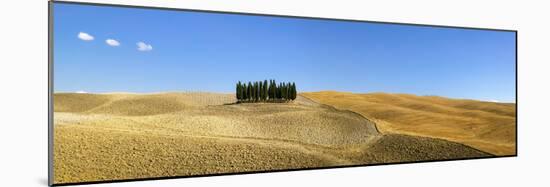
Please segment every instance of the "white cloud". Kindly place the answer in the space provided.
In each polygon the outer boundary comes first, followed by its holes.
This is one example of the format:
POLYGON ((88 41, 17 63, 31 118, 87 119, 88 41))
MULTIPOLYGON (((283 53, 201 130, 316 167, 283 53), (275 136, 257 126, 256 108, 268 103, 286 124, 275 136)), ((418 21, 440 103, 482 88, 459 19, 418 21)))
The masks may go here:
POLYGON ((94 37, 87 33, 83 32, 79 32, 78 37, 80 39, 85 41, 89 41, 94 40, 94 37))
POLYGON ((88 93, 88 92, 81 90, 79 91, 74 92, 76 93, 83 94, 88 93))
POLYGON ((490 100, 490 102, 500 103, 499 102, 501 101, 495 100, 490 100))
POLYGON ((138 48, 136 48, 140 51, 150 51, 154 48, 149 44, 147 44, 143 42, 138 42, 137 44, 138 48))
POLYGON ((105 42, 110 46, 119 46, 120 44, 117 40, 111 39, 107 39, 105 42))

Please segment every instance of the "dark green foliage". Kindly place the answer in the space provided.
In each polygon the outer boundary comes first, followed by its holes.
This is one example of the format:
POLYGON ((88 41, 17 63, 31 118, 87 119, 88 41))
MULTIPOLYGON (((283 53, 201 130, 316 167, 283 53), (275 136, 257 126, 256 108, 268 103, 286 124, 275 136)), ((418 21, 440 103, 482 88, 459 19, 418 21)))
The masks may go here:
POLYGON ((236 86, 236 97, 238 100, 242 100, 243 98, 242 85, 240 81, 239 81, 236 86))
POLYGON ((280 83, 279 83, 276 88, 277 92, 276 90, 276 94, 275 98, 280 100, 281 98, 282 100, 282 90, 281 92, 282 88, 282 84, 280 83))
POLYGON ((258 101, 259 99, 259 92, 260 94, 259 90, 259 86, 258 82, 255 82, 254 85, 254 90, 255 94, 254 97, 254 101, 258 101))
POLYGON ((246 89, 248 90, 248 94, 246 96, 246 100, 250 100, 252 97, 252 83, 248 82, 248 87, 246 89))
POLYGON ((246 100, 244 99, 248 98, 248 92, 246 83, 244 83, 240 86, 242 86, 241 89, 243 94, 241 98, 241 100, 246 100))
POLYGON ((251 101, 254 101, 255 95, 254 87, 254 83, 252 81, 249 89, 250 91, 250 95, 248 99, 251 101))
POLYGON ((273 100, 273 81, 271 80, 269 80, 269 86, 267 88, 267 96, 269 100, 273 100))
POLYGON ((287 87, 286 83, 282 83, 282 87, 281 90, 282 94, 280 95, 282 95, 282 99, 287 100, 288 96, 287 87))
POLYGON ((291 100, 292 100, 292 96, 293 92, 292 89, 292 85, 289 81, 288 86, 288 99, 291 100))
POLYGON ((281 83, 279 85, 279 99, 284 99, 284 85, 285 84, 281 83))
POLYGON ((251 89, 252 95, 251 99, 252 101, 256 101, 256 96, 257 92, 256 91, 256 83, 254 82, 253 81, 251 89))
POLYGON ((261 80, 259 83, 259 90, 258 88, 259 94, 259 100, 263 100, 263 83, 261 80))
POLYGON ((239 82, 240 84, 240 80, 236 85, 236 93, 235 91, 236 95, 236 97, 239 101, 240 97, 240 94, 239 96, 240 91, 239 88, 240 90, 240 86, 239 82))
POLYGON ((275 80, 273 80, 273 100, 277 100, 277 96, 278 90, 277 85, 275 80))
POLYGON ((295 100, 297 96, 296 86, 294 82, 293 83, 287 82, 289 83, 282 82, 277 84, 275 80, 263 80, 265 81, 248 82, 248 84, 244 83, 240 81, 236 84, 236 96, 238 101, 241 102, 285 102, 291 100, 295 100))
POLYGON ((290 99, 293 100, 295 100, 297 96, 297 92, 295 83, 293 82, 291 86, 291 95, 290 99))
POLYGON ((267 96, 268 98, 267 91, 267 80, 264 80, 264 85, 263 83, 264 87, 262 88, 262 92, 263 94, 262 99, 263 101, 267 101, 267 96))

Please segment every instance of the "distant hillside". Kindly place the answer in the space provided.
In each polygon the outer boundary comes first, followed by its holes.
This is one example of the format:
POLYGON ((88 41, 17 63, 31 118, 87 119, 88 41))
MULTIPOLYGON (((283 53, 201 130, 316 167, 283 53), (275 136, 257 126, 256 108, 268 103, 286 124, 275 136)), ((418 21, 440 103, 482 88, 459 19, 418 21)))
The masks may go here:
POLYGON ((108 114, 136 116, 146 115, 161 114, 171 112, 175 112, 183 110, 187 107, 192 107, 214 105, 220 105, 237 102, 233 94, 223 94, 202 92, 188 93, 172 93, 137 94, 118 93, 110 94, 103 94, 59 93, 54 94, 54 112, 74 112, 85 113, 108 114))
POLYGON ((340 109, 346 109, 359 113, 376 122, 379 130, 383 133, 395 133, 439 138, 462 143, 487 152, 498 155, 512 155, 516 153, 515 147, 516 131, 515 104, 509 103, 499 103, 471 100, 455 99, 433 96, 419 96, 407 94, 398 94, 376 93, 362 94, 328 91, 319 92, 303 93, 301 95, 321 103, 333 106, 340 109))

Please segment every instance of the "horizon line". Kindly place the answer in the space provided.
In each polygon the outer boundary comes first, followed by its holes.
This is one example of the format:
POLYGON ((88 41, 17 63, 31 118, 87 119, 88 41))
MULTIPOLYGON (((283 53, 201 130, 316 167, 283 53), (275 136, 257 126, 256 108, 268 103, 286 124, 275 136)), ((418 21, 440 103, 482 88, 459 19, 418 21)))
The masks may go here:
MULTIPOLYGON (((507 104, 516 104, 516 100, 512 101, 485 100, 480 99, 466 98, 451 97, 447 96, 435 95, 425 95, 408 93, 400 92, 385 92, 381 91, 365 92, 340 91, 335 90, 322 90, 318 91, 309 91, 297 92, 300 93, 304 93, 327 92, 334 92, 352 94, 381 94, 404 95, 411 95, 421 97, 439 97, 448 99, 461 100, 471 100, 476 101, 487 102, 507 104)), ((54 91, 53 94, 106 94, 104 95, 111 94, 119 94, 152 95, 159 94, 182 93, 197 93, 220 94, 236 94, 233 92, 226 92, 204 91, 171 91, 149 92, 130 92, 124 91, 102 92, 98 92, 76 91, 54 91)))

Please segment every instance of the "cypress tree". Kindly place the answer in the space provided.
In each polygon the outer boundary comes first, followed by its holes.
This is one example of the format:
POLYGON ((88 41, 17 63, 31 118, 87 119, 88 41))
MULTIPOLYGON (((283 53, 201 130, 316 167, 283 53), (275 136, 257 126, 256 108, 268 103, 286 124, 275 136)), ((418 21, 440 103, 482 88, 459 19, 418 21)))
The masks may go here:
POLYGON ((290 96, 288 94, 289 86, 288 88, 288 83, 285 82, 284 85, 285 83, 285 100, 291 99, 290 98, 290 96))
POLYGON ((273 84, 274 88, 273 93, 275 101, 277 98, 278 100, 278 93, 277 95, 278 91, 277 84, 275 80, 274 80, 273 84))
POLYGON ((250 81, 248 82, 247 91, 247 100, 250 100, 252 97, 252 85, 250 81))
POLYGON ((243 83, 242 88, 242 90, 243 94, 241 99, 244 100, 246 100, 248 94, 247 87, 246 83, 243 83))
POLYGON ((294 97, 294 91, 292 91, 292 83, 288 82, 288 100, 293 100, 292 97, 294 97))
POLYGON ((262 81, 258 81, 258 87, 257 91, 258 95, 258 101, 261 101, 262 97, 262 90, 263 84, 262 86, 263 82, 262 81))
POLYGON ((285 100, 289 100, 287 99, 291 97, 288 96, 288 83, 285 82, 285 100))
POLYGON ((242 101, 245 97, 245 92, 244 87, 245 87, 243 83, 241 81, 240 83, 240 87, 239 85, 240 89, 239 87, 240 93, 240 98, 238 98, 242 101))
POLYGON ((275 99, 279 99, 280 98, 280 94, 279 90, 280 88, 280 84, 275 83, 275 93, 274 91, 275 95, 275 99))
POLYGON ((285 82, 281 82, 281 99, 285 100, 286 99, 285 96, 285 82))
POLYGON ((288 100, 291 100, 292 98, 292 87, 290 82, 286 83, 288 84, 288 88, 287 92, 288 96, 288 100))
POLYGON ((258 95, 257 89, 258 85, 257 81, 256 80, 253 84, 253 88, 254 96, 253 100, 256 101, 257 101, 258 95))
POLYGON ((260 90, 260 86, 261 87, 258 81, 256 83, 256 101, 258 101, 260 97, 260 92, 261 94, 260 90))
POLYGON ((257 101, 259 101, 261 97, 261 87, 260 85, 261 81, 259 81, 255 84, 257 84, 256 93, 257 93, 256 98, 257 101))
POLYGON ((291 99, 294 100, 295 100, 297 96, 297 92, 295 83, 293 81, 291 88, 292 86, 292 95, 291 99))
POLYGON ((276 87, 275 89, 276 85, 275 87, 275 81, 273 80, 269 81, 271 82, 270 85, 270 92, 269 90, 270 94, 270 100, 275 100, 275 93, 276 87))
POLYGON ((264 86, 262 91, 264 94, 265 95, 261 98, 265 101, 267 100, 267 80, 264 80, 264 86))
POLYGON ((236 97, 239 102, 241 98, 240 91, 241 91, 240 88, 241 84, 240 86, 241 82, 239 80, 238 83, 236 85, 236 97))
POLYGON ((290 98, 288 94, 288 83, 285 82, 285 100, 288 100, 290 98))
POLYGON ((267 100, 267 81, 264 81, 263 84, 262 91, 261 89, 262 95, 262 100, 265 101, 267 100))
POLYGON ((256 101, 257 101, 257 89, 258 85, 257 82, 254 82, 253 85, 253 91, 254 95, 253 100, 256 101))
POLYGON ((252 86, 251 82, 249 82, 250 84, 248 86, 248 99, 249 101, 252 97, 253 92, 252 91, 252 86))
POLYGON ((271 95, 272 90, 271 92, 272 88, 272 80, 269 80, 268 88, 267 89, 268 95, 268 99, 271 100, 272 98, 272 93, 271 95))
POLYGON ((257 95, 257 90, 256 92, 257 86, 257 82, 253 82, 253 100, 256 101, 257 95))
POLYGON ((244 88, 245 86, 241 81, 239 88, 240 92, 239 90, 239 94, 241 95, 241 98, 238 98, 242 101, 244 98, 244 90, 245 92, 244 88))
POLYGON ((278 99, 278 94, 279 96, 278 91, 278 87, 276 81, 274 80, 273 84, 274 88, 273 95, 274 93, 274 98, 275 100, 278 99))
POLYGON ((252 101, 256 100, 256 83, 254 82, 252 82, 252 86, 250 88, 250 92, 252 93, 250 99, 252 99, 252 101))
POLYGON ((266 93, 264 91, 266 87, 265 83, 262 81, 260 81, 261 85, 262 85, 260 90, 261 94, 260 93, 261 97, 260 100, 265 101, 266 95, 266 93))
POLYGON ((250 94, 250 98, 253 102, 255 98, 256 100, 256 86, 255 88, 256 83, 254 82, 252 82, 252 86, 250 88, 250 93, 253 93, 251 94, 250 94))
POLYGON ((243 87, 244 89, 242 82, 239 82, 239 100, 241 100, 241 102, 244 98, 244 91, 243 87))
POLYGON ((235 90, 237 101, 239 98, 239 85, 237 82, 236 86, 236 90, 235 90))
POLYGON ((283 98, 282 93, 282 86, 283 88, 282 83, 279 83, 277 90, 277 97, 278 99, 282 99, 283 98))
POLYGON ((281 90, 280 88, 281 95, 281 99, 283 99, 284 101, 285 97, 285 93, 284 95, 285 91, 284 93, 285 85, 285 84, 283 81, 281 84, 281 90))

